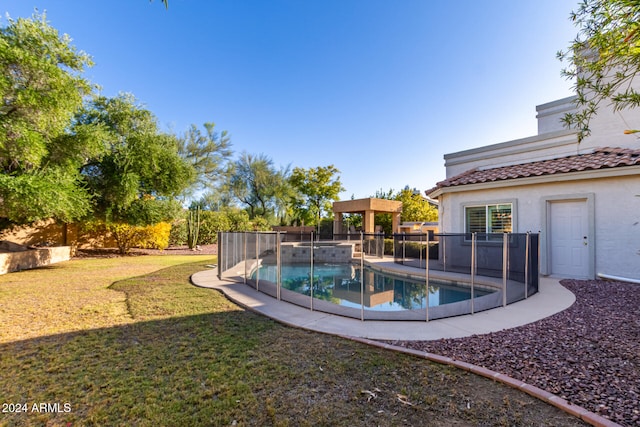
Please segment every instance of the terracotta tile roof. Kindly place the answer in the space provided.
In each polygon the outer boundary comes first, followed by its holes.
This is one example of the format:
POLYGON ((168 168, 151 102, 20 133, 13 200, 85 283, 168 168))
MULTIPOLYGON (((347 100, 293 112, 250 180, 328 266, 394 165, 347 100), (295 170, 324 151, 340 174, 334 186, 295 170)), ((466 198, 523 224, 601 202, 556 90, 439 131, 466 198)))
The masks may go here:
POLYGON ((626 166, 640 165, 640 150, 606 147, 597 149, 592 153, 568 156, 560 158, 507 166, 483 170, 473 169, 437 183, 433 189, 426 191, 427 196, 437 189, 448 187, 463 185, 498 181, 536 176, 548 175, 626 166))

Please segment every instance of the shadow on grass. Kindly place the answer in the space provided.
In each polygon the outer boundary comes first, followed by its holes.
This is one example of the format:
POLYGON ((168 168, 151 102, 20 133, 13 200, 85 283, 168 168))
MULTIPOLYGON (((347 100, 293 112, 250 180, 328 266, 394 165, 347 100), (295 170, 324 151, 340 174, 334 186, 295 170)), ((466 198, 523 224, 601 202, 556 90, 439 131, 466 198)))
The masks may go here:
MULTIPOLYGON (((0 345, 0 359, 2 403, 27 404, 28 413, 0 414, 0 423, 11 425, 40 425, 46 422, 63 425, 72 424, 120 425, 142 420, 155 425, 229 425, 234 420, 243 421, 247 412, 255 413, 257 402, 250 391, 253 374, 248 375, 247 366, 260 358, 258 340, 263 331, 273 327, 269 322, 251 321, 252 330, 248 331, 242 321, 247 315, 241 312, 230 312, 223 315, 211 314, 144 322, 116 327, 50 336, 0 345), (34 403, 59 403, 61 413, 39 413, 31 411, 34 403)), ((272 375, 262 371, 258 376, 272 375)))
POLYGON ((406 355, 368 346, 333 336, 287 327, 231 304, 216 291, 192 287, 187 280, 195 265, 181 265, 115 283, 110 288, 126 292, 129 312, 136 321, 124 325, 59 334, 0 344, 0 405, 0 425, 15 426, 135 425, 139 426, 302 425, 534 425, 563 426, 584 425, 581 421, 523 393, 475 375, 406 355))
POLYGON ((521 393, 475 376, 406 356, 368 347, 330 336, 286 328, 247 312, 234 311, 221 314, 211 314, 144 322, 118 327, 58 335, 0 345, 3 403, 27 404, 28 413, 1 414, 0 421, 9 425, 230 425, 327 425, 423 425, 428 418, 429 425, 476 424, 505 425, 582 425, 578 420, 521 393), (48 403, 57 413, 32 411, 33 404, 48 403))

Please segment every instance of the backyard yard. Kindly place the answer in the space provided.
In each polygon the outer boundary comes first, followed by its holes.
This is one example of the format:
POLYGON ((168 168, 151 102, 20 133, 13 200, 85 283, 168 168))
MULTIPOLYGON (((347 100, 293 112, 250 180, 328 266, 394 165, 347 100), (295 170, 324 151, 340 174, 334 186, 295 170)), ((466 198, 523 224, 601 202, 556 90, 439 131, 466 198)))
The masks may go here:
POLYGON ((584 425, 580 420, 521 392, 473 374, 413 357, 331 336, 284 326, 235 306, 215 291, 190 286, 189 276, 215 262, 211 255, 138 256, 77 259, 45 268, 0 276, 0 426, 136 425, 140 426, 189 425, 417 425, 452 426, 499 425, 563 426, 584 425))

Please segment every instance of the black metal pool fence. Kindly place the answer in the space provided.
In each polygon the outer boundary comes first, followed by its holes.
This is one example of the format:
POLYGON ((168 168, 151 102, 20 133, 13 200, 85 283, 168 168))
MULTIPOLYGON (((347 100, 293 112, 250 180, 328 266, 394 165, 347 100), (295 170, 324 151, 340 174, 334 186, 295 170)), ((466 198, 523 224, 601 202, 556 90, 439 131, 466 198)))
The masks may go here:
POLYGON ((284 232, 220 232, 218 238, 218 277, 222 280, 243 282, 275 298, 314 310, 367 320, 429 320, 477 312, 506 305, 529 297, 539 290, 539 235, 535 233, 394 234, 392 239, 385 239, 383 234, 352 233, 348 235, 336 235, 332 241, 316 240, 313 233, 291 235, 284 232), (322 263, 345 264, 359 264, 361 269, 366 264, 400 278, 423 284, 423 294, 427 301, 422 308, 392 312, 369 310, 365 302, 375 299, 375 294, 390 291, 368 283, 364 273, 353 276, 360 281, 359 291, 353 292, 353 280, 347 280, 350 284, 350 306, 342 306, 330 301, 335 298, 322 293, 326 286, 337 289, 345 283, 344 277, 336 277, 331 284, 321 283, 314 274, 314 266, 322 263), (437 286, 432 283, 453 283, 468 289, 470 298, 464 301, 432 307, 432 298, 438 298, 437 286), (282 266, 309 266, 308 283, 294 291, 283 285, 282 266), (393 252, 393 261, 385 262, 385 242, 387 257, 391 260, 389 252, 393 252), (477 297, 479 290, 490 292, 477 297))

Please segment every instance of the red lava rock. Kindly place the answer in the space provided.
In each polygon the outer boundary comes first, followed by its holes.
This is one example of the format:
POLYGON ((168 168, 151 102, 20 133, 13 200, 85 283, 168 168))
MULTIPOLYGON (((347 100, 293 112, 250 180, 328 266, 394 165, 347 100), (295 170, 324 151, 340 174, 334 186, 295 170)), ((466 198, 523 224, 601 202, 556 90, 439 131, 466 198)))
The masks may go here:
POLYGON ((397 342, 393 344, 437 354, 484 367, 504 374, 556 394, 570 402, 625 426, 640 426, 639 402, 640 384, 640 285, 626 283, 605 281, 562 280, 561 284, 576 294, 576 301, 570 308, 553 316, 525 326, 480 336, 432 341, 417 341, 397 342))

